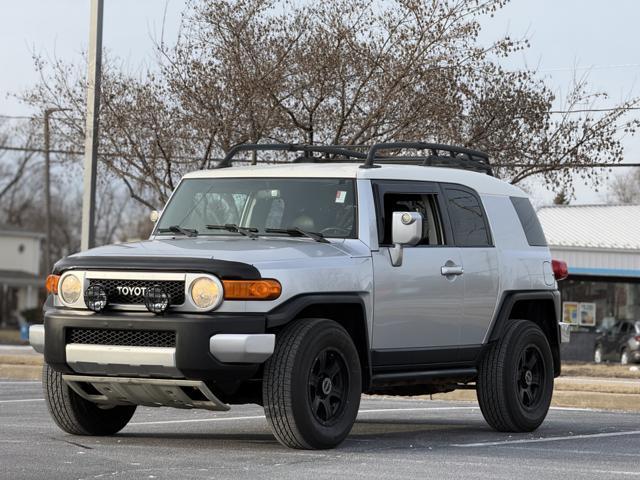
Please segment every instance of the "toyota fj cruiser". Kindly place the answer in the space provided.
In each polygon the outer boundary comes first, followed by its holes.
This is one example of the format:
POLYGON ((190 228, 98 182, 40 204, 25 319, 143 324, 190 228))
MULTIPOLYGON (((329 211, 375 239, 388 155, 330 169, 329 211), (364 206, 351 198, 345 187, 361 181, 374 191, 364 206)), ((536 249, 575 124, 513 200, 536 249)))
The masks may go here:
POLYGON ((494 177, 486 154, 452 146, 417 142, 376 144, 365 152, 356 148, 278 144, 238 145, 214 169, 186 174, 169 200, 147 241, 100 247, 61 259, 47 280, 49 294, 44 311, 44 325, 30 328, 30 343, 44 355, 43 385, 51 417, 64 432, 80 435, 110 435, 126 426, 138 405, 227 410, 230 404, 260 403, 276 438, 287 447, 312 449, 336 447, 347 437, 357 416, 361 394, 417 395, 475 388, 484 419, 496 430, 508 432, 533 431, 543 422, 550 404, 554 380, 560 373, 560 343, 569 336, 560 320, 557 282, 564 264, 552 260, 540 225, 525 192, 494 177), (299 152, 303 156, 285 164, 231 167, 237 153, 271 151, 299 152), (423 151, 416 156, 398 156, 410 150, 423 151))

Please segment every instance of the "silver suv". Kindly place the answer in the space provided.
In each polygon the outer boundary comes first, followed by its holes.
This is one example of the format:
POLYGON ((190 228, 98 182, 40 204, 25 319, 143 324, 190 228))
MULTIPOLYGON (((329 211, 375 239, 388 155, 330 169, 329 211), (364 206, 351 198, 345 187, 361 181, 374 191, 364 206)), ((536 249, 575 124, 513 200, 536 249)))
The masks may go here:
POLYGON ((560 373, 559 346, 568 333, 560 323, 557 275, 563 265, 552 260, 534 210, 523 191, 493 177, 486 154, 462 148, 418 142, 375 144, 367 152, 343 147, 270 144, 234 146, 216 169, 186 174, 161 213, 149 240, 95 248, 60 260, 47 280, 48 295, 43 326, 31 327, 30 342, 45 358, 43 383, 51 416, 62 430, 77 435, 114 435, 128 423, 138 405, 227 410, 230 404, 255 403, 263 406, 276 439, 288 447, 309 449, 332 448, 344 441, 357 416, 361 394, 419 395, 475 388, 483 415, 492 427, 503 432, 533 431, 543 422, 550 404, 554 380, 560 373), (272 162, 278 151, 300 152, 295 162, 229 168, 240 152, 270 150, 272 162), (416 156, 391 155, 413 149, 429 154, 416 156))

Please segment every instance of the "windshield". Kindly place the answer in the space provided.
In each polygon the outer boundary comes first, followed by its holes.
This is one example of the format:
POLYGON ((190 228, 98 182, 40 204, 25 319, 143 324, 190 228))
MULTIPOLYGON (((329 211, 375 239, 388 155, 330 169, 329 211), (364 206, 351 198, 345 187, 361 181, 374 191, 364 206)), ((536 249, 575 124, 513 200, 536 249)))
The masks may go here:
POLYGON ((267 229, 299 229, 320 234, 325 237, 342 238, 356 238, 356 205, 354 181, 350 179, 256 178, 201 178, 183 180, 167 205, 156 227, 155 233, 170 234, 177 231, 175 227, 202 235, 228 235, 236 233, 219 227, 233 225, 242 229, 250 229, 260 235, 283 235, 283 233, 268 232, 267 229))

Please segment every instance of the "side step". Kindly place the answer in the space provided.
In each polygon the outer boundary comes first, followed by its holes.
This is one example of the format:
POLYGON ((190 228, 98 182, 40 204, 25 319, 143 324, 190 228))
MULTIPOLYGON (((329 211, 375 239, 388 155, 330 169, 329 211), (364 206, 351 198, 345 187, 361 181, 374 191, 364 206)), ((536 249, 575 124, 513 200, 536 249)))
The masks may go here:
POLYGON ((218 399, 202 381, 166 379, 144 378, 109 377, 77 375, 63 375, 64 380, 78 395, 87 400, 100 405, 141 405, 153 407, 167 406, 177 408, 192 409, 196 408, 217 411, 227 411, 230 407, 218 399))

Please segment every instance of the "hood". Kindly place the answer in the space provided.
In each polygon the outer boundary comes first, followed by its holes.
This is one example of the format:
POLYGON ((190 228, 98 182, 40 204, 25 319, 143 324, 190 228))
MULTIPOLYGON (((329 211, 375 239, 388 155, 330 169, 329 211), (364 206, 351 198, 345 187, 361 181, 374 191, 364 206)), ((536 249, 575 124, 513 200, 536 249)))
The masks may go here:
POLYGON ((325 243, 316 242, 310 239, 262 238, 255 239, 222 236, 214 238, 208 237, 156 239, 129 243, 116 244, 95 248, 75 255, 84 257, 97 256, 112 256, 177 257, 204 258, 242 262, 251 264, 275 262, 283 260, 290 261, 323 258, 347 257, 351 256, 341 244, 325 243))

